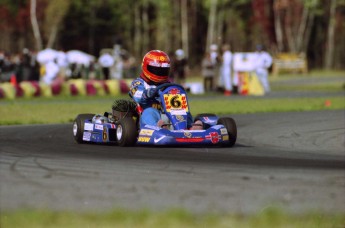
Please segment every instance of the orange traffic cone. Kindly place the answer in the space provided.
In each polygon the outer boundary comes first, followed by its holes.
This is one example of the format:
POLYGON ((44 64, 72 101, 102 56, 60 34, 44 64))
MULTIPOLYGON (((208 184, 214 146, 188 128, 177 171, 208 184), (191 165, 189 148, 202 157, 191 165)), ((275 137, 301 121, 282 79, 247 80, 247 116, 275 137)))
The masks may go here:
POLYGON ((325 100, 324 105, 326 107, 330 107, 331 105, 331 101, 329 100, 325 100))

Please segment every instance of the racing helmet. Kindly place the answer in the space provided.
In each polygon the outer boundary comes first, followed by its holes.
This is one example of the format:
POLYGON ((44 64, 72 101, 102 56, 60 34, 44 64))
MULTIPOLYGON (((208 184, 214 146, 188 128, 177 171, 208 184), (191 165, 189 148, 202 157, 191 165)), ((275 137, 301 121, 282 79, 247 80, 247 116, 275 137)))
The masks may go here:
POLYGON ((142 71, 140 77, 144 80, 149 84, 155 84, 155 85, 164 83, 169 81, 170 62, 170 58, 169 57, 165 52, 158 50, 152 50, 147 53, 143 58, 142 65, 142 71))

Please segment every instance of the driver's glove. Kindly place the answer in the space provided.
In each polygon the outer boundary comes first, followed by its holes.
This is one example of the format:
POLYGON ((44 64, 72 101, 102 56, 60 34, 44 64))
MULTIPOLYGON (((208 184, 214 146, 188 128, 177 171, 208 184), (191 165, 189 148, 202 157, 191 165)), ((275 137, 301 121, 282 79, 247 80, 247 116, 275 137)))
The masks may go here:
POLYGON ((147 88, 149 89, 145 89, 143 93, 146 97, 147 98, 148 98, 152 97, 155 92, 156 92, 156 89, 154 88, 147 88))

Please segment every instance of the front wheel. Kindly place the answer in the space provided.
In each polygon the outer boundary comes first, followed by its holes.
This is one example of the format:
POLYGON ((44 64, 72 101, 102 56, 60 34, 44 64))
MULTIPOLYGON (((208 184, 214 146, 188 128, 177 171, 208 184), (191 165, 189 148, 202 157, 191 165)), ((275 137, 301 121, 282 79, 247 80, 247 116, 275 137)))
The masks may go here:
POLYGON ((234 146, 235 143, 237 139, 237 127, 235 122, 234 119, 233 119, 229 117, 223 117, 218 120, 218 124, 225 125, 223 126, 227 129, 229 138, 229 142, 224 145, 230 147, 234 146))
POLYGON ((138 131, 137 130, 136 124, 133 118, 131 117, 126 117, 121 119, 120 119, 117 125, 116 134, 116 136, 118 143, 119 146, 124 146, 122 147, 129 146, 134 146, 137 140, 138 131))
POLYGON ((83 139, 84 127, 85 120, 90 120, 96 115, 94 114, 79 114, 75 119, 73 123, 73 135, 76 142, 80 143, 84 143, 83 139))

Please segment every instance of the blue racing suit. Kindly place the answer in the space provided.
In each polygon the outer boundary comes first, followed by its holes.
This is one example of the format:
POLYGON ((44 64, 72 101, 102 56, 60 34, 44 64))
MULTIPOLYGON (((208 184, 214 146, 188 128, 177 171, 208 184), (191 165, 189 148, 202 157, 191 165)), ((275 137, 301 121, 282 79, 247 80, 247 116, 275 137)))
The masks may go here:
MULTIPOLYGON (((155 91, 156 85, 150 85, 141 78, 136 78, 131 84, 129 95, 133 98, 135 102, 139 104, 143 110, 140 119, 140 128, 146 125, 158 126, 156 125, 161 118, 161 112, 160 108, 161 106, 159 101, 155 98, 149 98, 155 91)), ((188 120, 187 124, 189 129, 191 127, 193 119, 190 113, 188 113, 188 120)))

